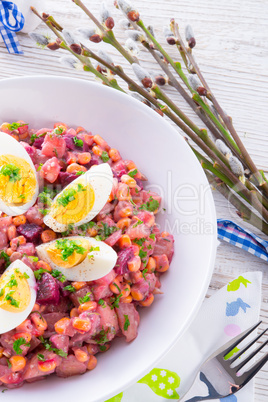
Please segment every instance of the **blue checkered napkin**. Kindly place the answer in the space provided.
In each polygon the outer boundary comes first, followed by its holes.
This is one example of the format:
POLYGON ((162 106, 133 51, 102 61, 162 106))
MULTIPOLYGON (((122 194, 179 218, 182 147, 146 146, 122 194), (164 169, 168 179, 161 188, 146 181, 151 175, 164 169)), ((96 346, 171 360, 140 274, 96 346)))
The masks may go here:
POLYGON ((263 239, 247 230, 241 227, 235 223, 229 220, 217 219, 218 233, 218 238, 234 245, 245 250, 254 255, 268 262, 268 241, 263 240, 263 239))
POLYGON ((12 2, 4 1, 0 1, 0 32, 2 36, 9 53, 23 54, 23 52, 16 36, 16 32, 21 30, 24 25, 24 18, 21 12, 19 12, 17 6, 12 2))

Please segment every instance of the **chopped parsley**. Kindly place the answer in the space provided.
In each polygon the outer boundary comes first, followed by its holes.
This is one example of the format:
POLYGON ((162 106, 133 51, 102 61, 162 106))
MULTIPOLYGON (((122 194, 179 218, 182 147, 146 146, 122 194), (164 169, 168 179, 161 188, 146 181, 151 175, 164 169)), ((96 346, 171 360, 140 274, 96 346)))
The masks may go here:
POLYGON ((125 321, 124 324, 124 329, 126 332, 129 326, 130 326, 130 322, 128 317, 129 316, 124 314, 125 321))
POLYGON ((7 268, 11 263, 10 258, 6 252, 2 250, 0 254, 0 258, 1 258, 5 260, 5 264, 7 268))
POLYGON ((77 186, 78 186, 77 192, 78 190, 78 192, 85 191, 86 191, 86 188, 80 183, 79 182, 77 186))
POLYGON ((70 292, 76 292, 76 290, 72 285, 68 285, 64 287, 63 286, 63 290, 66 290, 70 292))
POLYGON ((66 277, 58 270, 52 270, 51 275, 55 278, 59 280, 60 282, 64 283, 66 281, 66 277))
POLYGON ((23 201, 25 199, 25 195, 24 194, 20 194, 18 198, 19 198, 23 201))
POLYGON ((137 169, 135 169, 133 170, 128 172, 128 175, 133 178, 138 172, 137 169))
POLYGON ((148 269, 145 269, 141 271, 142 273, 143 278, 146 279, 146 274, 148 271, 148 269))
POLYGON ((102 226, 101 225, 98 229, 98 234, 100 238, 100 240, 104 240, 110 236, 113 233, 120 229, 116 226, 110 226, 106 223, 101 222, 102 226))
POLYGON ((141 259, 143 263, 147 263, 146 262, 145 258, 147 257, 147 252, 144 251, 143 246, 139 251, 139 256, 141 259))
POLYGON ((43 163, 40 163, 37 169, 37 171, 40 171, 43 165, 43 163))
POLYGON ((105 303, 103 299, 99 299, 98 304, 99 305, 103 307, 101 308, 105 308, 106 307, 105 303))
POLYGON ((133 228, 137 227, 139 225, 143 224, 143 221, 139 220, 133 225, 133 228))
POLYGON ((68 227, 66 231, 62 232, 62 236, 65 237, 72 233, 72 232, 74 229, 74 225, 70 224, 68 224, 68 227))
POLYGON ((11 182, 15 182, 20 180, 21 179, 21 175, 19 174, 20 170, 21 169, 12 163, 8 164, 6 164, 6 165, 2 167, 0 173, 5 176, 9 176, 9 181, 11 182))
POLYGON ((12 276, 11 274, 10 281, 5 285, 10 288, 15 287, 19 286, 18 285, 18 283, 16 279, 15 278, 14 273, 12 276))
POLYGON ((61 258, 63 261, 67 261, 70 256, 75 252, 76 252, 83 255, 86 251, 87 250, 76 242, 77 241, 61 238, 63 239, 56 240, 56 248, 60 250, 61 250, 61 258))
POLYGON ((10 302, 11 305, 17 308, 19 308, 20 302, 16 300, 12 297, 12 294, 16 291, 13 291, 9 292, 7 295, 6 293, 5 300, 10 302))
POLYGON ((119 303, 122 296, 121 292, 119 295, 115 297, 111 297, 110 300, 111 305, 111 309, 117 308, 119 307, 119 303))
POLYGON ((46 360, 44 356, 44 355, 39 353, 37 356, 39 361, 45 361, 46 360))
POLYGON ((54 134, 59 135, 60 135, 64 132, 65 128, 66 127, 61 126, 57 126, 53 131, 54 134))
POLYGON ((3 389, 1 392, 3 393, 9 390, 7 389, 3 389))
POLYGON ((48 270, 41 268, 39 269, 35 271, 34 270, 35 279, 37 280, 41 280, 42 274, 45 273, 50 273, 48 270))
POLYGON ((89 301, 91 301, 91 294, 89 291, 84 297, 80 298, 78 298, 79 303, 81 304, 85 303, 89 301))
POLYGON ((7 363, 9 368, 13 367, 12 366, 9 360, 10 359, 7 359, 7 363))
POLYGON ((60 356, 65 358, 69 355, 61 349, 55 348, 52 347, 51 344, 48 339, 46 339, 42 336, 40 336, 39 339, 43 345, 45 349, 51 351, 60 356))
POLYGON ((88 228, 93 228, 96 224, 96 223, 91 221, 89 222, 88 222, 79 226, 78 229, 82 232, 84 232, 80 235, 85 235, 87 232, 88 228))
POLYGON ((84 144, 82 139, 78 139, 76 135, 73 139, 75 145, 79 147, 83 147, 84 144))
POLYGON ((19 338, 13 342, 13 349, 17 355, 19 355, 23 353, 23 351, 20 346, 24 345, 28 347, 30 346, 30 343, 27 343, 25 338, 23 337, 21 337, 19 338))
POLYGON ((141 239, 136 238, 134 240, 133 238, 133 243, 138 244, 140 246, 142 246, 145 240, 146 242, 146 239, 144 238, 139 238, 141 239))
POLYGON ((108 162, 109 158, 110 160, 108 153, 105 151, 103 151, 101 155, 101 158, 103 162, 108 162))
POLYGON ((44 187, 43 190, 44 191, 40 193, 38 197, 40 203, 42 203, 46 205, 50 206, 52 202, 52 200, 55 196, 57 192, 56 191, 56 190, 48 188, 49 187, 44 187))
POLYGON ((30 140, 32 144, 37 138, 39 138, 44 136, 48 133, 46 132, 43 133, 39 135, 35 134, 32 134, 30 140))
POLYGON ((4 289, 2 289, 4 288, 0 289, 0 297, 2 297, 4 293, 4 289))
POLYGON ((103 329, 94 337, 94 341, 98 344, 103 344, 107 342, 109 342, 109 340, 107 336, 110 331, 110 329, 109 327, 106 331, 103 329))
POLYGON ((57 202, 58 204, 64 206, 62 207, 66 207, 71 201, 75 200, 75 196, 77 193, 77 192, 74 188, 71 188, 64 190, 61 196, 59 198, 58 196, 57 202))
POLYGON ((23 127, 29 125, 26 123, 20 123, 14 122, 10 124, 9 125, 8 127, 10 131, 13 131, 19 128, 19 127, 23 127))
POLYGON ((150 196, 149 201, 148 201, 140 206, 139 209, 146 210, 150 212, 152 212, 156 211, 159 207, 159 202, 151 197, 150 196))
POLYGON ((44 216, 45 216, 49 213, 49 209, 38 209, 40 213, 44 216))
POLYGON ((79 176, 84 174, 87 173, 83 171, 79 171, 75 173, 78 177, 79 176))
POLYGON ((150 238, 154 240, 155 240, 155 236, 156 237, 154 233, 153 233, 149 235, 149 239, 150 238))

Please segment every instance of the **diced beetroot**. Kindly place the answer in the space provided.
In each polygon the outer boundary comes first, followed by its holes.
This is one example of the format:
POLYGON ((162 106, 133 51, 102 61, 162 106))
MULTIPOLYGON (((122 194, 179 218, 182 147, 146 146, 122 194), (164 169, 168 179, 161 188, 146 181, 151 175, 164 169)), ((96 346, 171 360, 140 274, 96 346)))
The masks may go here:
POLYGON ((170 233, 168 236, 162 237, 159 238, 155 245, 153 252, 154 255, 159 255, 166 254, 167 258, 168 256, 169 263, 171 262, 174 252, 174 238, 170 233))
POLYGON ((0 231, 0 249, 1 249, 5 248, 8 244, 8 239, 6 233, 4 231, 0 231))
POLYGON ((36 138, 33 144, 34 147, 40 150, 42 149, 42 146, 44 142, 44 138, 45 139, 43 135, 42 137, 40 137, 36 138))
POLYGON ((86 165, 86 166, 88 170, 91 166, 95 165, 99 165, 100 163, 100 158, 94 155, 93 155, 89 163, 89 164, 86 165))
POLYGON ((74 355, 70 355, 66 358, 62 359, 61 363, 56 369, 56 374, 60 377, 66 378, 71 376, 85 373, 87 368, 85 363, 80 362, 76 359, 74 355))
POLYGON ((15 333, 15 330, 12 330, 6 333, 3 333, 0 337, 0 344, 12 354, 13 352, 13 345, 14 339, 12 339, 12 337, 15 333))
POLYGON ((106 239, 104 240, 106 244, 107 244, 112 247, 113 246, 115 245, 120 238, 122 234, 122 230, 118 230, 115 232, 106 239))
POLYGON ((119 329, 118 321, 117 316, 114 309, 111 309, 111 308, 108 304, 104 302, 104 304, 100 306, 101 305, 98 305, 97 310, 97 312, 100 316, 100 327, 105 331, 107 340, 110 341, 114 338, 117 333, 119 329))
POLYGON ((40 172, 40 176, 45 179, 51 183, 54 183, 56 180, 58 176, 61 169, 61 167, 57 158, 55 157, 53 157, 46 161, 44 165, 41 168, 40 172))
POLYGON ((122 332, 126 337, 126 341, 129 342, 135 339, 137 335, 137 330, 139 325, 139 321, 140 321, 139 315, 133 303, 119 303, 119 307, 117 308, 116 309, 116 313, 118 317, 118 320, 120 328, 122 332), (128 326, 126 330, 124 329, 125 325, 126 319, 128 319, 130 325, 128 326))
POLYGON ((37 206, 32 206, 25 214, 25 215, 29 223, 32 223, 41 226, 43 223, 43 216, 39 210, 37 206))
POLYGON ((80 305, 79 298, 83 298, 85 296, 89 293, 91 294, 91 300, 93 300, 93 296, 91 292, 91 288, 88 286, 86 286, 81 289, 70 295, 70 298, 76 307, 78 307, 80 305))
POLYGON ((36 336, 32 335, 32 337, 30 343, 31 345, 28 351, 29 352, 33 351, 35 348, 39 346, 41 342, 36 336))
POLYGON ((48 273, 44 273, 41 279, 38 283, 37 302, 43 305, 44 304, 50 304, 48 303, 58 304, 59 302, 60 296, 59 287, 55 279, 48 273))
POLYGON ((60 184, 64 187, 70 183, 78 177, 77 175, 73 173, 63 172, 59 172, 59 176, 60 184))
POLYGON ((23 235, 26 239, 28 242, 36 244, 37 243, 40 241, 40 237, 43 230, 42 227, 41 227, 36 224, 31 223, 29 224, 24 224, 20 225, 17 227, 17 231, 18 235, 23 235))
POLYGON ((76 149, 73 139, 76 136, 74 135, 67 134, 63 136, 63 138, 65 141, 67 148, 71 150, 75 150, 76 149))
POLYGON ((52 313, 56 312, 65 313, 69 310, 70 310, 70 301, 68 297, 60 297, 60 302, 57 304, 50 304, 45 306, 45 313, 52 313))
POLYGON ((63 350, 66 353, 68 353, 69 345, 69 338, 67 335, 63 335, 55 334, 57 335, 52 335, 50 338, 50 342, 52 343, 55 348, 63 350))
POLYGON ((25 254, 32 256, 35 254, 35 247, 33 243, 25 243, 27 244, 23 244, 18 247, 17 252, 21 253, 22 255, 25 254))
MULTIPOLYGON (((113 203, 107 202, 97 216, 97 220, 99 221, 100 220, 104 220, 107 215, 114 210, 114 205, 112 204, 113 203)), ((114 221, 113 224, 114 226, 114 221)))
POLYGON ((128 272, 129 272, 128 266, 127 264, 134 256, 133 248, 130 246, 120 251, 118 254, 117 262, 114 269, 117 275, 122 275, 128 272))
POLYGON ((65 139, 61 137, 56 135, 47 134, 42 145, 42 152, 45 156, 52 157, 54 156, 58 158, 62 158, 66 150, 66 144, 65 139))

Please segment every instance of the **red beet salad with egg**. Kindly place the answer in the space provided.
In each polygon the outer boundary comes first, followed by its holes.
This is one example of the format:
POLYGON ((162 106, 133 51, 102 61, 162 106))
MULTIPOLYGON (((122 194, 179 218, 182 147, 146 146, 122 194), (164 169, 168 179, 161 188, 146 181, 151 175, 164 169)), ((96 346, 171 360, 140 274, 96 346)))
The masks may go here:
POLYGON ((56 123, 53 128, 32 129, 23 121, 7 123, 0 125, 0 384, 5 388, 17 388, 25 383, 44 379, 53 373, 62 378, 85 373, 96 368, 98 354, 108 351, 115 337, 120 337, 129 343, 137 337, 141 309, 151 306, 156 296, 161 294, 161 275, 169 269, 173 254, 173 236, 165 231, 161 233, 156 222, 156 215, 160 209, 161 197, 154 192, 147 191, 144 185, 147 179, 132 160, 126 160, 99 135, 94 135, 81 127, 71 128, 62 123, 56 123))

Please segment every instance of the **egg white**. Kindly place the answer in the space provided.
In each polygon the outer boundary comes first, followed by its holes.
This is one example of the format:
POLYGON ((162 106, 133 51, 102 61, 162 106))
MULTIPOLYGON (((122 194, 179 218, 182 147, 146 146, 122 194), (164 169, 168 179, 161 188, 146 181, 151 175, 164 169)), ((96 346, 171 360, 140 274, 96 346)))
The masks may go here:
MULTIPOLYGON (((83 181, 87 184, 91 185, 94 191, 95 199, 93 207, 85 217, 79 221, 73 224, 74 227, 79 226, 92 220, 100 211, 106 203, 110 195, 112 189, 113 181, 113 175, 109 164, 105 163, 104 164, 96 165, 92 166, 90 170, 73 181, 62 190, 54 199, 52 205, 53 209, 53 205, 62 194, 62 192, 75 186, 83 181)), ((52 216, 50 211, 44 218, 44 223, 51 228, 54 232, 63 232, 68 229, 68 225, 57 222, 52 216)))
POLYGON ((36 301, 37 289, 35 277, 33 271, 25 264, 21 260, 16 260, 6 269, 4 273, 9 272, 11 276, 13 271, 18 268, 22 274, 26 273, 29 277, 27 280, 29 286, 30 292, 30 301, 28 307, 24 311, 15 313, 4 310, 0 307, 0 334, 7 332, 15 328, 23 322, 28 316, 31 312, 36 301))
POLYGON ((50 265, 52 269, 56 269, 60 271, 68 280, 73 281, 91 281, 99 279, 108 274, 114 267, 116 263, 117 259, 117 254, 112 247, 101 241, 98 241, 93 238, 89 237, 71 236, 67 238, 70 240, 78 240, 85 239, 89 241, 91 247, 99 247, 100 251, 93 251, 88 253, 86 257, 82 262, 75 266, 71 268, 64 268, 57 265, 52 261, 46 251, 48 247, 52 244, 56 242, 56 240, 46 243, 39 245, 36 249, 39 258, 46 262, 50 265), (89 257, 89 255, 94 257, 89 257))
POLYGON ((37 198, 39 191, 38 181, 37 179, 36 170, 32 161, 29 155, 22 145, 15 139, 6 133, 0 132, 0 155, 10 154, 11 155, 22 158, 29 163, 35 175, 36 185, 35 192, 32 199, 28 202, 22 205, 15 206, 11 205, 7 205, 0 197, 0 210, 8 215, 15 216, 23 214, 34 204, 37 198))

